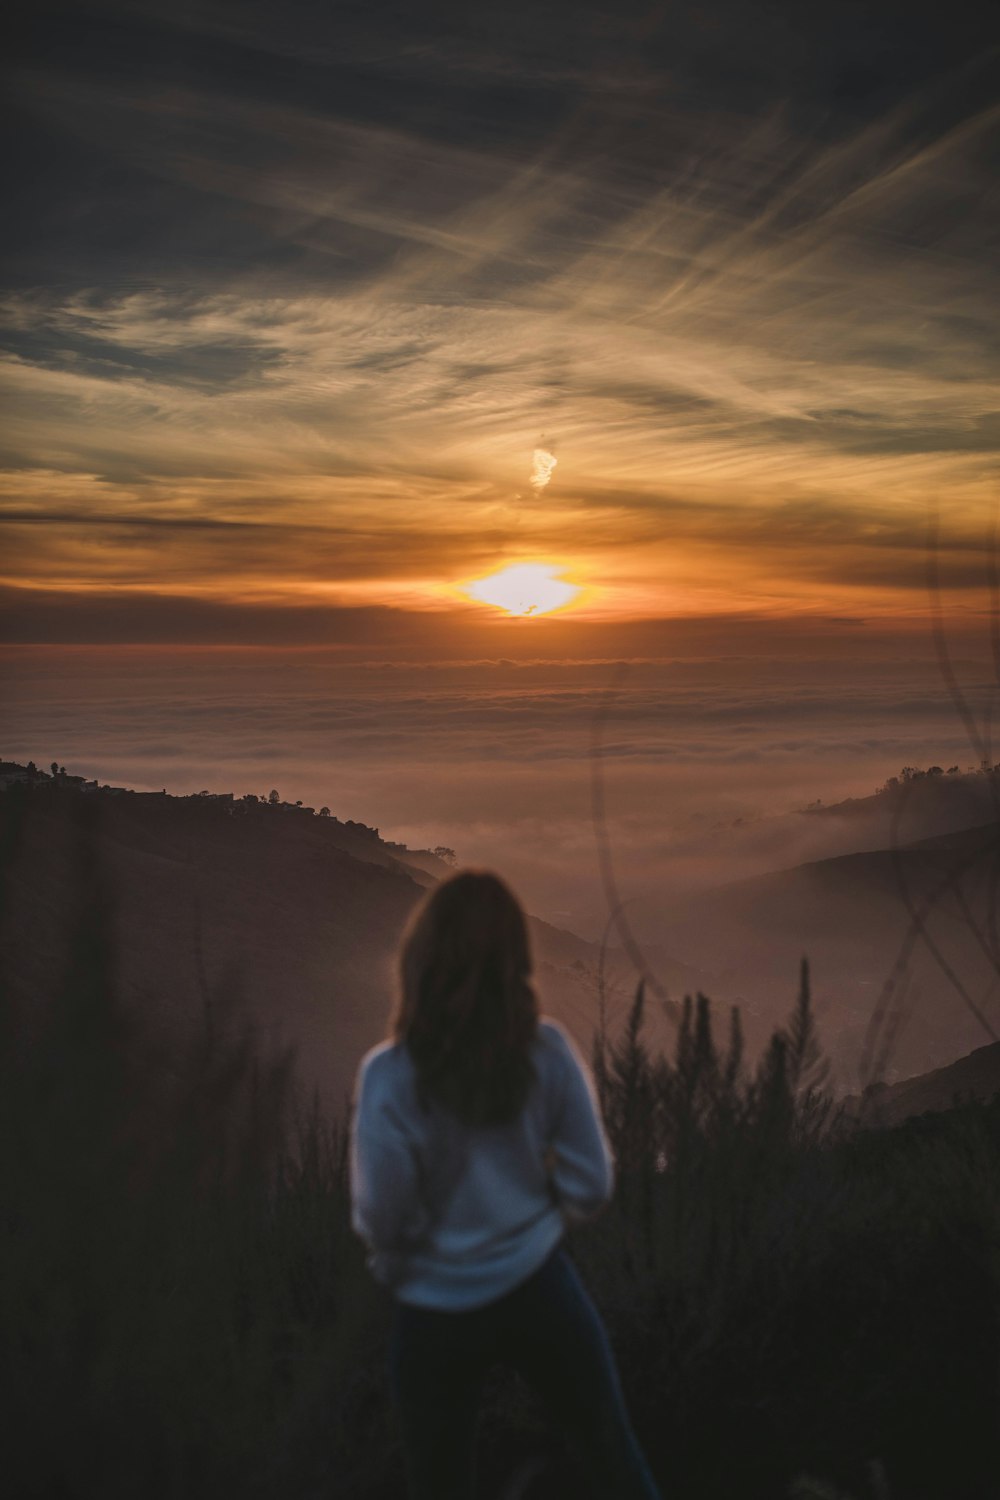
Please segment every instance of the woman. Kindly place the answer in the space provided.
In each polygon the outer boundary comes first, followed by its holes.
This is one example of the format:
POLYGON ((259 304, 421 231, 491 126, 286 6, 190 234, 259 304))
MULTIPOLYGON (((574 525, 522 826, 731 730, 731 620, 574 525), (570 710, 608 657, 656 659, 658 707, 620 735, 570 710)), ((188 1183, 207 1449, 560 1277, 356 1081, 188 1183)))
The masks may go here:
POLYGON ((369 1246, 372 1272, 395 1294, 390 1366, 413 1500, 466 1500, 474 1494, 474 1436, 484 1376, 496 1363, 515 1368, 536 1388, 585 1461, 600 1500, 660 1500, 631 1429, 603 1325, 560 1245, 566 1227, 596 1215, 612 1196, 612 1161, 588 1075, 560 1026, 538 1016, 524 915, 515 898, 495 875, 469 871, 436 886, 415 914, 401 948, 401 994, 393 1019, 391 1039, 367 1054, 359 1070, 351 1159, 354 1227, 369 1246))

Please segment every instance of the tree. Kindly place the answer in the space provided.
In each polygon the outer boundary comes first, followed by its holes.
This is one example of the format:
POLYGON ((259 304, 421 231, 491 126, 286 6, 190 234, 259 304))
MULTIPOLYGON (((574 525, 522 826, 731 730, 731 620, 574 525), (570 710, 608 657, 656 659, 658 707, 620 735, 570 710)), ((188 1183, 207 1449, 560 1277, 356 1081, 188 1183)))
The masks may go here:
POLYGON ((327 806, 322 806, 319 811, 319 817, 329 818, 331 815, 330 808, 327 806))
POLYGON ((50 768, 51 774, 54 779, 58 777, 59 771, 59 767, 57 761, 52 761, 50 768))
POLYGON ((269 792, 267 800, 270 805, 274 806, 279 804, 280 800, 279 792, 275 789, 273 789, 269 792))
POLYGON ((803 956, 800 968, 800 986, 796 1005, 788 1025, 776 1034, 784 1046, 783 1065, 787 1081, 794 1095, 822 1089, 828 1082, 830 1069, 820 1047, 812 1006, 809 961, 803 956))
POLYGON ((455 850, 444 846, 437 846, 431 851, 433 855, 447 864, 453 866, 457 864, 457 856, 455 850))

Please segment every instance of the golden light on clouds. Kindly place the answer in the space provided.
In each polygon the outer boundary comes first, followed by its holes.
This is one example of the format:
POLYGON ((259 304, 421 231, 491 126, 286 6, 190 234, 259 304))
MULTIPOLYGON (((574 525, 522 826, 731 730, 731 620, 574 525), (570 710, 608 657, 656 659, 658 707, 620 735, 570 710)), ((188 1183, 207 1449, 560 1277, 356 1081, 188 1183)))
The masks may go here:
MULTIPOLYGON (((685 615, 917 618, 925 610, 928 507, 940 505, 947 525, 942 582, 953 610, 988 611, 985 562, 994 519, 998 416, 995 261, 979 208, 989 202, 997 109, 955 99, 940 115, 919 89, 887 114, 810 127, 794 108, 762 112, 731 99, 727 64, 724 107, 646 115, 655 91, 637 90, 634 159, 624 175, 589 123, 529 149, 495 139, 365 121, 279 98, 242 99, 227 89, 109 91, 102 80, 54 73, 34 105, 47 129, 76 141, 82 113, 95 165, 66 224, 99 223, 92 183, 123 181, 121 160, 172 189, 155 197, 175 219, 135 226, 102 278, 82 239, 72 261, 46 283, 25 285, 21 270, 0 302, 0 580, 18 609, 31 593, 398 610, 466 617, 471 600, 520 616, 571 608, 579 623, 685 615), (191 261, 162 262, 162 246, 191 215, 191 261), (203 246, 230 246, 232 265, 206 274, 203 246), (266 252, 246 259, 246 222, 256 225, 266 252), (284 272, 259 269, 271 243, 284 272)), ((622 141, 617 95, 607 123, 622 141)))
POLYGON ((509 566, 499 572, 469 584, 464 591, 473 599, 496 607, 514 616, 532 616, 551 613, 568 605, 581 593, 580 588, 558 577, 558 565, 539 563, 523 563, 509 566))
POLYGON ((554 454, 542 447, 536 447, 533 453, 532 473, 529 482, 536 492, 541 492, 548 485, 558 461, 554 454))

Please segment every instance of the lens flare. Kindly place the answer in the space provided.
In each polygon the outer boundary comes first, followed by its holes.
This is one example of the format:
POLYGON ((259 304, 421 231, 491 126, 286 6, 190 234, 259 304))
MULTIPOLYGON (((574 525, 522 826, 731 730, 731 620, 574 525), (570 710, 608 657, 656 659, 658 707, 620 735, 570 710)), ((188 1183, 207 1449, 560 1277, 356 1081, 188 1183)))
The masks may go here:
POLYGON ((469 584, 465 591, 472 598, 504 610, 509 614, 519 616, 541 615, 558 609, 572 601, 580 592, 579 588, 558 577, 558 566, 538 563, 524 563, 509 566, 497 573, 469 584))

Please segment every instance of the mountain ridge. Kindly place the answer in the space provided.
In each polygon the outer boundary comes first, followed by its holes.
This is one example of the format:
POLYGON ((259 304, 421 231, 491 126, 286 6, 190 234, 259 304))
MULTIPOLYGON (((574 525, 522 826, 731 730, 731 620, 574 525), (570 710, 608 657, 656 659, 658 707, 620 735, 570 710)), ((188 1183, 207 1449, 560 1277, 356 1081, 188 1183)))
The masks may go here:
MULTIPOLYGON (((384 1035, 394 985, 394 955, 408 915, 428 884, 451 871, 450 859, 383 840, 376 830, 279 801, 206 794, 185 797, 112 788, 0 762, 0 808, 9 888, 3 958, 23 1003, 34 993, 51 993, 69 953, 64 929, 78 902, 82 819, 97 826, 97 854, 117 892, 114 926, 118 983, 129 1005, 156 1019, 192 1032, 224 991, 241 991, 240 1018, 271 1045, 296 1045, 306 1084, 343 1096, 360 1053, 384 1035)), ((978 823, 883 849, 838 854, 739 879, 669 904, 661 924, 662 939, 643 946, 643 957, 673 1000, 694 991, 710 994, 717 1019, 733 1004, 741 1006, 751 1056, 791 1011, 800 959, 809 956, 821 1043, 832 1059, 838 1091, 854 1090, 873 1008, 905 942, 910 920, 897 883, 902 874, 917 905, 928 905, 928 933, 942 942, 975 995, 995 987, 996 975, 966 931, 956 892, 985 931, 992 889, 984 867, 1000 840, 1000 824, 978 823)), ((887 1084, 950 1064, 986 1039, 920 943, 909 965, 908 1007, 887 1064, 887 1084)), ((530 919, 540 1001, 588 1050, 596 1020, 602 946, 534 917, 530 919)), ((605 988, 613 1031, 626 1012, 637 978, 625 955, 612 945, 605 954, 605 988)), ((675 1028, 665 1006, 648 1005, 649 1042, 672 1054, 675 1028)))
MULTIPOLYGON (((433 878, 427 862, 450 874, 450 865, 424 850, 424 866, 410 867, 401 845, 387 845, 372 831, 258 802, 241 809, 226 799, 83 789, 69 778, 20 779, 4 764, 8 780, 0 788, 0 823, 5 881, 2 957, 8 990, 26 1015, 38 1011, 38 997, 55 994, 72 960, 74 932, 81 923, 105 922, 114 959, 114 986, 126 1009, 166 1034, 195 1036, 213 1011, 251 1030, 265 1049, 295 1048, 302 1083, 336 1106, 348 1095, 359 1056, 384 1036, 395 982, 395 954, 408 916, 433 878), (93 913, 95 870, 113 894, 104 913, 93 913)), ((563 1022, 586 1052, 595 1022, 600 946, 531 916, 536 985, 543 1009, 563 1022)), ((610 953, 606 972, 617 1014, 635 983, 622 954, 610 953)), ((665 1015, 652 1009, 650 1035, 658 1045, 670 1045, 671 1029, 665 1015)), ((676 987, 697 988, 699 975, 668 962, 669 978, 676 987)))
POLYGON ((889 1127, 925 1113, 942 1113, 969 1099, 988 1103, 1000 1094, 1000 1042, 993 1042, 978 1048, 944 1067, 890 1084, 876 1084, 863 1094, 848 1096, 841 1102, 848 1115, 858 1117, 866 1124, 889 1127))

